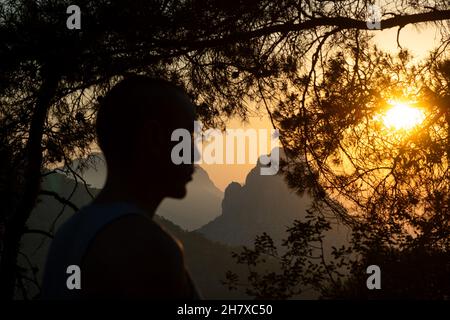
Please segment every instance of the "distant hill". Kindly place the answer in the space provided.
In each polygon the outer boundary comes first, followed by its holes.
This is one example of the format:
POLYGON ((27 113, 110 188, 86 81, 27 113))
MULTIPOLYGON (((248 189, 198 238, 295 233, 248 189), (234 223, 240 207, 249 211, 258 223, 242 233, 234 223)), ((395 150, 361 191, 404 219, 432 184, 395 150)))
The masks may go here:
POLYGON ((205 298, 212 299, 242 299, 249 298, 241 292, 230 291, 219 282, 224 279, 226 271, 232 270, 232 271, 242 275, 247 273, 247 268, 241 265, 237 265, 235 260, 231 258, 232 251, 237 252, 241 249, 235 246, 229 246, 209 240, 202 235, 196 232, 188 232, 183 230, 168 220, 162 217, 158 217, 157 222, 169 232, 177 237, 183 243, 185 252, 186 263, 197 285, 205 298))
MULTIPOLYGON (((234 291, 230 291, 219 282, 225 278, 225 272, 229 270, 240 270, 244 272, 243 266, 237 266, 231 256, 231 251, 239 251, 237 247, 230 247, 226 245, 214 242, 197 233, 185 231, 167 219, 156 216, 155 220, 165 229, 176 237, 181 240, 185 248, 186 262, 194 280, 205 298, 214 299, 238 299, 245 298, 244 294, 234 291)), ((28 229, 51 230, 52 223, 60 213, 61 216, 55 225, 55 230, 68 218, 75 212, 68 207, 63 210, 63 206, 52 197, 41 196, 38 204, 27 223, 28 229)), ((22 266, 28 267, 30 262, 38 267, 36 278, 40 281, 50 241, 47 237, 37 234, 27 234, 22 238, 21 251, 27 255, 31 261, 27 261, 23 255, 19 256, 19 261, 22 266)), ((68 198, 76 186, 71 200, 80 208, 92 201, 82 184, 76 185, 74 181, 60 174, 53 174, 46 177, 43 183, 43 189, 57 192, 63 197, 68 198)), ((99 190, 90 187, 89 191, 95 195, 99 190)), ((27 285, 32 292, 37 292, 29 282, 27 285)))
MULTIPOLYGON (((186 230, 190 231, 199 228, 212 220, 221 214, 221 204, 223 197, 223 192, 216 187, 209 177, 206 171, 197 165, 192 181, 187 186, 187 196, 181 200, 172 199, 168 198, 164 200, 158 209, 157 214, 168 219, 186 230)), ((97 153, 87 157, 87 163, 90 165, 83 168, 80 161, 74 161, 73 168, 79 171, 85 180, 93 187, 99 189, 103 187, 106 177, 106 165, 103 156, 97 153)))
MULTIPOLYGON (((306 212, 311 203, 311 199, 307 196, 300 196, 296 194, 289 188, 281 175, 260 175, 260 163, 249 173, 243 186, 235 182, 231 183, 226 189, 222 205, 222 215, 197 230, 200 233, 209 239, 231 245, 251 245, 256 235, 266 232, 279 244, 281 240, 286 237, 286 228, 292 225, 293 220, 305 218, 306 212)), ((346 242, 347 229, 342 226, 333 225, 333 229, 325 239, 325 243, 337 246, 346 242)))
POLYGON ((275 175, 261 176, 259 163, 255 168, 250 171, 243 186, 235 182, 231 183, 226 189, 222 205, 222 214, 211 222, 196 230, 210 239, 224 243, 235 245, 248 245, 252 243, 256 235, 265 231, 275 239, 280 239, 284 236, 286 228, 291 225, 294 219, 303 217, 310 203, 309 198, 296 196, 286 185, 286 183, 281 176, 275 175))

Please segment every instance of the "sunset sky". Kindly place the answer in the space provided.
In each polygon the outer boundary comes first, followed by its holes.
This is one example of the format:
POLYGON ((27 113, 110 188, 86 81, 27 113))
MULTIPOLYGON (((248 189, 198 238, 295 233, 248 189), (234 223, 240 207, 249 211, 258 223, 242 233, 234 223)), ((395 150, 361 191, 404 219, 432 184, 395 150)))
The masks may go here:
MULTIPOLYGON (((440 40, 439 28, 429 25, 422 24, 414 26, 410 25, 406 26, 401 30, 400 37, 400 44, 403 49, 408 49, 413 56, 418 60, 426 58, 430 50, 436 47, 440 40)), ((248 172, 255 166, 254 164, 232 165, 222 164, 224 165, 210 165, 202 164, 201 166, 207 171, 210 177, 217 187, 223 191, 229 183, 234 182, 244 183, 248 172)), ((375 31, 374 43, 381 49, 388 52, 394 53, 398 52, 397 40, 397 33, 398 27, 381 31, 375 31)), ((232 120, 227 124, 227 128, 233 129, 241 127, 244 128, 265 128, 270 129, 272 127, 267 115, 263 114, 261 117, 250 117, 248 124, 243 124, 237 119, 232 120)), ((263 109, 261 112, 264 113, 263 109)))

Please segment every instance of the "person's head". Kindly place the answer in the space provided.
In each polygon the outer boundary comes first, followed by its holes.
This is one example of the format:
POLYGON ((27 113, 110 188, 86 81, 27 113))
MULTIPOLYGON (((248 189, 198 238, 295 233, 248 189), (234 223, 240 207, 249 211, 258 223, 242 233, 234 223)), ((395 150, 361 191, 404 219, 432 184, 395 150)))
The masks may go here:
POLYGON ((100 106, 98 111, 96 127, 98 143, 104 154, 108 168, 108 179, 126 181, 134 186, 123 186, 123 188, 135 187, 140 188, 148 188, 149 191, 157 189, 163 197, 183 198, 186 193, 185 185, 190 181, 193 171, 193 164, 185 164, 175 165, 171 159, 171 150, 176 142, 171 142, 171 133, 178 128, 183 128, 193 132, 194 120, 194 107, 188 97, 183 90, 168 81, 141 76, 132 76, 121 81, 110 90, 100 102, 100 106))

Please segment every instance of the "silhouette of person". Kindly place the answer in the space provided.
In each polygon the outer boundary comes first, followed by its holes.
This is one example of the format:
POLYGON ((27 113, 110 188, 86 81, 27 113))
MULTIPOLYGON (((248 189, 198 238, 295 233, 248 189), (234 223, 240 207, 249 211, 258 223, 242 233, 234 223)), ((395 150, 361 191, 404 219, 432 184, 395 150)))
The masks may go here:
POLYGON ((110 90, 102 100, 98 111, 96 127, 98 143, 104 154, 107 166, 107 179, 104 187, 94 201, 74 215, 58 230, 50 248, 44 275, 42 298, 53 299, 108 298, 197 299, 199 295, 185 266, 182 245, 152 220, 158 206, 164 197, 183 198, 186 194, 186 185, 191 179, 194 169, 193 164, 175 165, 171 160, 171 149, 177 142, 171 142, 171 133, 179 127, 194 132, 194 106, 181 89, 167 81, 140 76, 132 76, 123 80, 110 90), (79 277, 66 270, 72 264, 80 267, 79 277))

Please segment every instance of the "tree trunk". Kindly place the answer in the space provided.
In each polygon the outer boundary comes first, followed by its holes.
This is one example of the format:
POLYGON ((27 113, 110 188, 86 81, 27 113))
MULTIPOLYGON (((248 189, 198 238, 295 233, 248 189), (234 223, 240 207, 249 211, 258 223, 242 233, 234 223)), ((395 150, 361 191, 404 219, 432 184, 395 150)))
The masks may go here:
POLYGON ((23 180, 23 187, 20 195, 18 204, 12 214, 6 222, 3 243, 3 250, 0 263, 0 299, 4 299, 9 300, 14 298, 15 288, 17 276, 17 260, 18 252, 25 225, 35 205, 38 196, 41 180, 42 152, 42 146, 41 146, 45 124, 49 108, 51 106, 58 84, 58 79, 55 73, 50 69, 44 72, 43 81, 36 102, 30 125, 28 139, 25 149, 23 177, 17 177, 23 180))

